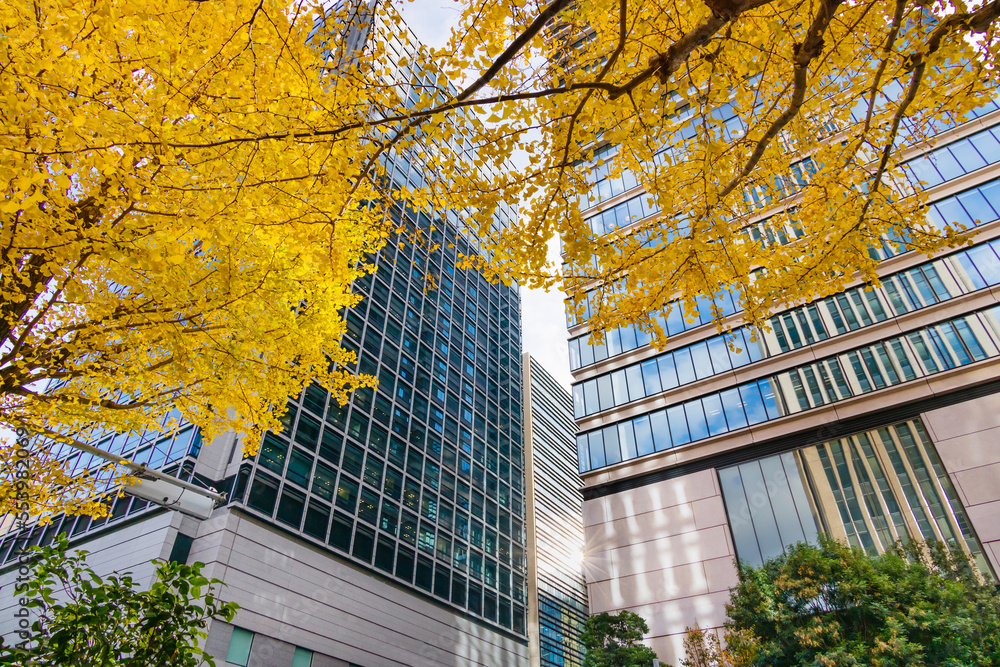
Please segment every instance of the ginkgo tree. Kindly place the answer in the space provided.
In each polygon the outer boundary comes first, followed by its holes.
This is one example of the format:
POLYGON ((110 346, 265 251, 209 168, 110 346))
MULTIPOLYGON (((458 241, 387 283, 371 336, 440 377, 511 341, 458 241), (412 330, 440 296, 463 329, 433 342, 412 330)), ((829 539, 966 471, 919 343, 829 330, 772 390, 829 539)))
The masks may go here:
MULTIPOLYGON (((679 297, 690 315, 725 290, 736 294, 746 322, 762 325, 775 310, 835 293, 852 280, 876 281, 879 258, 906 250, 931 252, 969 240, 966 227, 951 219, 933 224, 926 218, 927 185, 906 162, 929 148, 941 133, 977 117, 996 95, 999 4, 919 0, 599 0, 584 2, 554 1, 545 3, 490 1, 467 9, 449 45, 433 54, 435 61, 450 64, 452 76, 469 69, 489 75, 489 83, 471 100, 454 99, 444 108, 476 103, 491 115, 479 141, 497 155, 518 154, 525 167, 488 186, 470 185, 475 192, 517 191, 525 196, 519 223, 490 237, 496 254, 492 269, 532 286, 562 285, 578 305, 588 294, 591 331, 634 322, 663 342, 661 314, 679 297), (622 191, 647 194, 612 224, 584 220, 581 212, 622 191), (565 262, 562 273, 546 262, 545 240, 560 235, 565 262), (597 181, 621 183, 621 188, 605 194, 597 181)), ((985 162, 1000 159, 985 143, 985 162)), ((449 195, 468 198, 477 194, 453 189, 449 195)))
MULTIPOLYGON (((373 383, 348 369, 354 355, 338 346, 345 327, 339 313, 358 301, 350 290, 352 280, 371 268, 363 257, 383 244, 388 232, 373 180, 359 177, 358 140, 349 133, 364 125, 367 111, 364 94, 325 75, 323 53, 306 42, 320 9, 286 2, 87 1, 5 2, 0 10, 0 180, 5 188, 0 231, 0 406, 5 424, 36 434, 83 438, 94 425, 119 431, 161 427, 160 418, 169 411, 204 428, 208 437, 224 429, 252 431, 274 427, 288 397, 315 380, 342 401, 352 388, 373 383), (335 118, 341 131, 310 140, 302 137, 335 118)), ((38 456, 31 477, 43 490, 52 490, 52 461, 38 456)), ((13 461, 13 445, 0 456, 13 461)))
POLYGON ((341 348, 342 309, 357 303, 350 282, 372 268, 366 257, 399 230, 385 222, 390 199, 456 212, 481 252, 465 261, 495 278, 590 295, 590 330, 635 322, 663 341, 656 315, 680 296, 687 312, 726 289, 737 295, 746 320, 760 324, 776 309, 836 292, 849 280, 877 280, 872 245, 928 252, 967 240, 960 225, 926 223, 924 189, 904 164, 943 131, 970 118, 995 95, 1000 0, 976 4, 919 0, 476 0, 467 3, 447 45, 398 57, 388 46, 408 39, 394 3, 350 0, 329 6, 294 0, 13 0, 0 7, 0 171, 5 190, 0 231, 0 403, 5 423, 40 433, 80 434, 95 425, 122 431, 154 426, 168 409, 212 432, 273 428, 289 396, 313 379, 338 397, 373 380, 350 372, 351 353, 341 348), (581 214, 603 197, 595 174, 644 194, 641 213, 599 228, 581 214), (418 162, 426 177, 420 187, 391 185, 384 167, 400 154, 418 162), (546 259, 546 243, 560 235, 566 264, 555 267, 546 259), (521 219, 497 225, 497 206, 520 201, 521 219), (495 169, 512 160, 522 168, 495 169))

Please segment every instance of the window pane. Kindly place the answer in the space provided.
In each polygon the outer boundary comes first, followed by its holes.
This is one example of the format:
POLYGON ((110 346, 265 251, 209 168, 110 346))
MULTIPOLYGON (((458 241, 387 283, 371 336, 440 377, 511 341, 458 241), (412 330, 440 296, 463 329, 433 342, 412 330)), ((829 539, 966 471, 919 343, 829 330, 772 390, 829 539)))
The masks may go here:
POLYGON ((673 356, 676 367, 679 383, 682 385, 695 381, 696 377, 694 368, 689 351, 686 349, 682 349, 675 352, 673 356))
POLYGON ((292 667, 311 667, 313 655, 312 651, 300 647, 296 647, 293 659, 292 667))
POLYGON ((654 447, 653 435, 651 429, 649 416, 643 416, 633 420, 633 425, 635 432, 636 449, 639 456, 641 456, 653 453, 654 447))
POLYGON ((677 446, 688 443, 691 439, 683 406, 675 406, 668 409, 666 412, 669 424, 671 438, 673 446, 677 446))
POLYGON ((239 627, 234 627, 225 661, 244 667, 248 664, 254 633, 239 627))
POLYGON ((601 430, 604 437, 604 448, 607 464, 610 465, 621 462, 622 458, 621 448, 619 443, 618 430, 615 425, 601 430))
POLYGON ((742 402, 738 389, 734 388, 722 392, 720 396, 725 413, 726 420, 730 429, 737 429, 747 426, 747 419, 744 413, 742 402))
POLYGON ((655 450, 662 451, 672 446, 670 432, 667 420, 666 412, 662 410, 649 414, 650 426, 653 435, 655 450))
POLYGON ((664 391, 671 389, 678 386, 678 382, 673 355, 669 354, 660 357, 656 360, 658 365, 661 388, 664 391))

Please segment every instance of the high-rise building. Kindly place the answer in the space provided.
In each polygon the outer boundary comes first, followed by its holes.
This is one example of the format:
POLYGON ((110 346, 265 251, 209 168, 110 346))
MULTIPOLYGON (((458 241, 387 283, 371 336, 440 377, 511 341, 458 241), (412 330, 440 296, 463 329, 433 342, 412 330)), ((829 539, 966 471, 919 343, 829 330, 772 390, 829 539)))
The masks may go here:
MULTIPOLYGON (((223 596, 242 605, 234 625, 213 622, 207 639, 209 651, 229 665, 489 666, 520 665, 527 661, 524 455, 522 435, 519 296, 517 285, 505 286, 456 267, 459 256, 477 253, 476 240, 459 230, 462 211, 416 210, 407 203, 396 203, 389 213, 395 223, 422 234, 427 244, 387 244, 372 260, 378 269, 354 284, 365 298, 346 314, 347 332, 342 344, 358 353, 358 371, 379 377, 378 389, 358 390, 343 407, 316 384, 290 399, 282 432, 267 433, 255 458, 242 460, 239 435, 230 433, 201 449, 199 432, 191 426, 178 435, 101 433, 94 442, 112 453, 229 491, 230 502, 201 523, 126 496, 114 501, 111 517, 105 520, 59 516, 49 524, 28 527, 27 543, 46 543, 61 530, 73 534, 73 545, 92 551, 91 562, 98 570, 129 569, 148 582, 153 557, 206 562, 205 574, 225 582, 223 596)), ((416 185, 431 177, 417 156, 399 153, 388 158, 387 178, 396 185, 416 185)), ((0 582, 11 582, 17 534, 7 534, 2 542, 0 582)), ((385 42, 397 60, 413 59, 414 47, 397 38, 385 42)), ((411 78, 397 85, 433 88, 439 83, 407 69, 411 78)), ((516 212, 507 205, 497 212, 495 224, 504 226, 516 212)), ((351 48, 360 48, 374 29, 355 33, 351 48)), ((76 462, 80 470, 96 464, 87 454, 76 462)), ((0 631, 9 632, 12 613, 4 613, 0 631)), ((16 601, 5 595, 0 606, 8 610, 16 601)))
POLYGON ((529 354, 524 353, 522 367, 525 403, 525 440, 528 572, 528 609, 529 665, 533 667, 569 667, 581 665, 584 653, 580 637, 588 612, 586 588, 582 570, 583 541, 582 504, 575 454, 575 431, 570 393, 529 354))
MULTIPOLYGON (((972 245, 927 258, 886 243, 870 250, 880 262, 881 287, 871 289, 855 281, 839 294, 777 313, 769 321, 771 331, 752 331, 740 322, 739 304, 723 293, 720 308, 732 335, 719 335, 708 307, 687 314, 679 302, 659 322, 668 337, 662 349, 651 347, 649 335, 631 325, 606 332, 605 344, 590 344, 586 319, 571 324, 569 344, 580 473, 584 482, 585 563, 591 612, 631 609, 649 621, 651 645, 665 661, 678 663, 686 626, 722 627, 730 588, 737 582, 735 560, 759 564, 795 542, 812 539, 821 531, 868 550, 881 551, 897 540, 938 539, 966 551, 988 578, 1000 572, 1000 392, 1000 308, 995 287, 1000 281, 1000 109, 991 103, 940 128, 927 147, 908 151, 906 165, 911 187, 928 195, 928 223, 957 222, 969 227, 972 245)), ((593 203, 584 214, 598 235, 658 213, 631 173, 611 177, 605 163, 616 149, 605 145, 595 155, 593 203)), ((750 240, 786 244, 797 238, 794 228, 776 228, 760 216, 745 230, 750 240)), ((788 166, 807 174, 808 163, 788 166)))

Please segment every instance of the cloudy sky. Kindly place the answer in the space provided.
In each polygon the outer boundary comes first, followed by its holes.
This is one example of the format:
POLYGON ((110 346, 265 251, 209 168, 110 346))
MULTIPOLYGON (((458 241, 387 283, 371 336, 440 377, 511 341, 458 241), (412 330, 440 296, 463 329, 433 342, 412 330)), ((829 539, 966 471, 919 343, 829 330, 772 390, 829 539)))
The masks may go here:
MULTIPOLYGON (((523 349, 529 352, 558 380, 568 389, 570 384, 563 298, 564 293, 522 289, 522 315, 523 349)), ((422 42, 430 46, 443 46, 460 13, 460 4, 446 0, 411 0, 400 5, 400 9, 408 25, 422 42)), ((550 244, 550 259, 558 258, 557 242, 550 244)))

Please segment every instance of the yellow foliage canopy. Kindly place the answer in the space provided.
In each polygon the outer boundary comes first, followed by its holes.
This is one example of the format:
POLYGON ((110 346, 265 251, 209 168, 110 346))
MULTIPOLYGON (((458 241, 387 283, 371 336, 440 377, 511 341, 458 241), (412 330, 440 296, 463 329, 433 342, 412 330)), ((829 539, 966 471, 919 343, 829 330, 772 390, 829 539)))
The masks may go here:
POLYGON ((920 0, 705 0, 610 0, 534 2, 489 0, 468 8, 449 46, 432 54, 453 76, 471 68, 489 79, 467 102, 456 98, 441 108, 474 103, 490 110, 489 126, 476 138, 487 160, 517 156, 524 168, 493 183, 469 183, 448 193, 451 197, 525 196, 519 224, 490 235, 495 271, 533 287, 560 284, 578 300, 591 290, 591 331, 635 322, 661 341, 664 333, 652 316, 681 295, 687 313, 697 312, 696 300, 729 290, 739 295, 747 322, 761 324, 777 309, 835 293, 851 280, 877 281, 871 247, 931 252, 963 241, 960 226, 927 224, 924 189, 904 165, 937 135, 975 116, 974 111, 996 95, 999 3, 927 2, 920 0), (611 198, 594 180, 625 183, 617 202, 646 191, 645 212, 636 218, 633 207, 609 229, 583 220, 580 212, 611 198), (545 240, 560 234, 566 262, 563 275, 545 261, 545 240))
POLYGON ((688 304, 728 289, 738 293, 748 321, 761 324, 774 309, 833 293, 850 279, 877 279, 869 248, 884 241, 927 253, 962 240, 960 229, 925 225, 922 189, 909 186, 903 163, 941 130, 963 120, 995 93, 999 0, 972 7, 958 0, 941 5, 918 0, 697 0, 483 1, 468 4, 448 46, 392 56, 389 45, 407 41, 392 3, 346 2, 327 12, 324 28, 312 33, 320 8, 291 0, 189 2, 185 0, 11 0, 0 8, 0 179, 6 190, 0 209, 0 409, 5 423, 39 433, 82 433, 95 424, 123 432, 150 426, 169 409, 209 431, 274 429, 287 397, 314 379, 343 401, 350 389, 373 381, 344 370, 354 356, 338 347, 345 326, 338 313, 355 303, 350 282, 370 268, 363 259, 393 232, 384 222, 385 163, 406 154, 419 162, 425 182, 391 191, 417 208, 457 211, 483 253, 466 261, 496 277, 533 286, 561 285, 579 298, 591 289, 592 331, 633 321, 662 338, 654 316, 680 294, 688 304), (595 230, 580 215, 600 193, 591 180, 595 170, 649 195, 658 214, 595 230), (522 200, 522 218, 507 227, 497 223, 498 204, 522 200), (546 263, 546 242, 558 233, 564 242, 565 269, 546 263), (751 227, 774 233, 796 230, 789 242, 755 242, 751 227), (471 75, 461 91, 446 82, 471 75), (513 157, 523 169, 497 170, 513 157))
POLYGON ((0 407, 4 423, 37 434, 84 434, 95 424, 122 432, 150 426, 171 409, 211 433, 227 429, 243 431, 276 427, 288 397, 314 379, 343 402, 351 388, 373 382, 344 369, 354 355, 338 346, 345 327, 338 312, 356 302, 350 282, 369 268, 362 257, 382 244, 387 233, 370 179, 360 179, 351 132, 296 139, 335 117, 342 128, 365 119, 360 91, 324 79, 322 54, 305 43, 316 12, 280 1, 191 3, 184 0, 71 2, 15 0, 0 6, 0 183, 4 184, 0 232, 0 407))

